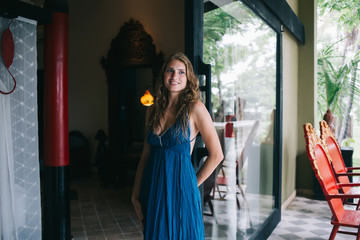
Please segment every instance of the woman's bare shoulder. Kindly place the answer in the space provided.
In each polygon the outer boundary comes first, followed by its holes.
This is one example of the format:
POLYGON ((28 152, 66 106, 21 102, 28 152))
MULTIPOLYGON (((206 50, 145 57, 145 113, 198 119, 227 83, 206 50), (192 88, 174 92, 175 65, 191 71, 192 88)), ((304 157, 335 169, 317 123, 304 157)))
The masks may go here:
POLYGON ((199 123, 203 121, 205 119, 209 118, 210 116, 208 111, 204 104, 204 103, 199 100, 197 100, 197 101, 193 103, 190 114, 191 119, 192 118, 195 123, 199 123))
POLYGON ((197 100, 192 104, 191 113, 196 114, 200 114, 207 110, 203 102, 199 100, 197 100))

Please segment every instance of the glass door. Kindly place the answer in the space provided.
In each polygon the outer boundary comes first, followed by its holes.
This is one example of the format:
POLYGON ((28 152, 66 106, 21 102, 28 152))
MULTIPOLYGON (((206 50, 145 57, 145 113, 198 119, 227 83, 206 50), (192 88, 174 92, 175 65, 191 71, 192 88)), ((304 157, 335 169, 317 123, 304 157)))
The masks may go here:
POLYGON ((225 158, 214 173, 214 185, 204 186, 204 220, 206 235, 209 239, 245 239, 252 238, 274 211, 276 207, 274 186, 278 186, 274 181, 275 160, 278 143, 275 138, 275 119, 277 108, 277 34, 274 30, 243 3, 239 1, 212 1, 204 0, 203 27, 203 62, 211 65, 211 114, 222 145, 225 158))

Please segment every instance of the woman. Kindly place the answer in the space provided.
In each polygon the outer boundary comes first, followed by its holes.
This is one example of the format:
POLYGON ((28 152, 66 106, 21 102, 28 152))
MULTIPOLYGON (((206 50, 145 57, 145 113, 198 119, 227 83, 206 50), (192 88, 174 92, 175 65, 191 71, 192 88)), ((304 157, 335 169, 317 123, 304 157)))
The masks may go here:
POLYGON ((135 179, 132 196, 132 201, 136 212, 143 225, 144 239, 189 239, 193 240, 204 239, 204 228, 202 219, 201 200, 198 188, 214 170, 219 163, 223 159, 223 155, 218 137, 210 116, 205 106, 200 100, 201 96, 198 85, 198 80, 195 75, 190 60, 182 53, 175 53, 168 57, 163 66, 161 74, 157 83, 155 103, 146 112, 146 137, 143 152, 140 159, 135 179), (199 131, 209 152, 209 156, 196 175, 191 162, 191 155, 194 145, 194 140, 199 131))

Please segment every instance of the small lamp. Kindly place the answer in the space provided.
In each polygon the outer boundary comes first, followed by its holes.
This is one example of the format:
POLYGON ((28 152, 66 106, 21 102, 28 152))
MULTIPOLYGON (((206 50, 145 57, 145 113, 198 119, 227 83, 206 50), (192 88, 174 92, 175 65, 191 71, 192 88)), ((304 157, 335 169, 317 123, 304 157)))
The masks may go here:
POLYGON ((149 107, 147 106, 151 106, 152 105, 154 101, 154 97, 150 94, 149 90, 146 90, 144 94, 141 98, 140 100, 143 105, 149 107))

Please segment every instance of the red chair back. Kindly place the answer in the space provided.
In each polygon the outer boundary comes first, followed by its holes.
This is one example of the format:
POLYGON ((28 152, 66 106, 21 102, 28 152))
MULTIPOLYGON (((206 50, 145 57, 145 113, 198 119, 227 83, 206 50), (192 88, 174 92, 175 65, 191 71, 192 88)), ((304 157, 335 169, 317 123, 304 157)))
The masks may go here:
MULTIPOLYGON (((338 142, 335 137, 327 123, 324 121, 320 121, 320 137, 324 142, 328 152, 329 152, 330 157, 332 166, 336 174, 337 173, 346 173, 347 171, 341 152, 338 142)), ((347 176, 341 176, 337 178, 340 183, 350 183, 349 177, 347 176)), ((352 188, 350 187, 341 187, 345 194, 347 192, 352 188)))
POLYGON ((335 176, 329 161, 329 156, 327 151, 323 143, 317 135, 313 127, 309 122, 304 125, 304 135, 306 143, 306 148, 309 159, 315 175, 318 180, 333 215, 336 221, 340 220, 344 212, 343 201, 339 198, 330 198, 329 196, 333 194, 339 194, 339 192, 335 176))

